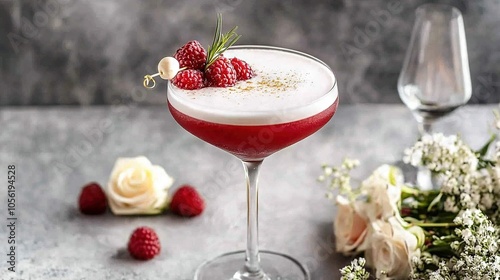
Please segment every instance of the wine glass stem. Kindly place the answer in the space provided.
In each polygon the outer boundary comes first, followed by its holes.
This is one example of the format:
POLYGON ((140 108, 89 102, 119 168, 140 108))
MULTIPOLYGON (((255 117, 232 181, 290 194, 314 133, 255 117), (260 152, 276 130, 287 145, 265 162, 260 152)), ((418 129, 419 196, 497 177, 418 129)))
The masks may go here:
POLYGON ((432 131, 432 121, 428 120, 423 120, 419 122, 418 121, 418 126, 421 136, 428 134, 430 134, 432 131))
MULTIPOLYGON (((417 182, 419 186, 422 190, 431 190, 435 189, 435 187, 432 181, 432 176, 431 172, 428 168, 421 166, 419 168, 418 166, 417 178, 417 182)), ((419 125, 419 129, 421 136, 422 136, 433 133, 432 132, 432 121, 423 119, 425 120, 420 121, 418 127, 419 125)))
POLYGON ((262 274, 259 262, 260 261, 259 254, 258 229, 258 181, 259 169, 263 161, 248 162, 244 161, 243 162, 245 173, 247 189, 247 239, 246 260, 245 267, 247 271, 253 274, 262 274))

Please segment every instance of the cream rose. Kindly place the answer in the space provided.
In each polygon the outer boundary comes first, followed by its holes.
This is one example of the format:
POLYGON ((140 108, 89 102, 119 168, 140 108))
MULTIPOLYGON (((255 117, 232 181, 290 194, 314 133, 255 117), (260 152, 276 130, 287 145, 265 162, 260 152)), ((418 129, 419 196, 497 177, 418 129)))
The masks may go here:
POLYGON ((379 220, 371 223, 371 247, 366 252, 365 256, 369 265, 376 269, 377 279, 407 279, 412 270, 411 260, 414 256, 418 257, 420 253, 418 238, 411 232, 403 227, 396 217, 392 217, 385 221, 379 220))
POLYGON ((361 214, 365 216, 371 222, 381 219, 386 219, 393 216, 399 212, 398 207, 401 197, 401 190, 404 180, 402 173, 397 167, 386 165, 382 165, 373 172, 371 176, 361 183, 361 191, 368 197, 367 201, 363 207, 361 214))
POLYGON ((114 214, 119 215, 148 214, 156 214, 162 212, 167 205, 168 201, 168 190, 173 183, 173 179, 169 176, 163 168, 157 165, 153 165, 147 158, 143 156, 132 158, 118 158, 112 171, 107 187, 108 198, 111 210, 114 214))
POLYGON ((352 203, 346 198, 339 195, 336 200, 337 206, 337 214, 334 223, 334 231, 336 243, 336 251, 346 254, 362 251, 366 249, 368 227, 366 219, 359 214, 357 210, 359 204, 364 202, 356 202, 352 203))

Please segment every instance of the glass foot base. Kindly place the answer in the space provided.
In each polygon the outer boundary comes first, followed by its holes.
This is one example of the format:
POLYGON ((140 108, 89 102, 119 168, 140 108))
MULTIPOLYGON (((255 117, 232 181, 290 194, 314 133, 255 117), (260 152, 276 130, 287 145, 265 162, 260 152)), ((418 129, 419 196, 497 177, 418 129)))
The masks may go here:
POLYGON ((260 263, 263 273, 258 273, 255 275, 248 275, 242 272, 245 260, 245 251, 238 251, 225 254, 203 263, 197 270, 195 274, 194 280, 311 280, 307 269, 297 261, 289 256, 278 253, 267 251, 260 251, 260 263))

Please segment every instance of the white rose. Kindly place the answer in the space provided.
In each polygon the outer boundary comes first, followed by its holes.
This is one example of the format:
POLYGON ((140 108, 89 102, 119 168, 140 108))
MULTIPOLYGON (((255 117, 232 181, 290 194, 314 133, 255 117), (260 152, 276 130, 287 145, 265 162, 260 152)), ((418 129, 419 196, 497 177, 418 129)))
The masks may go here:
POLYGON ((337 214, 334 223, 334 231, 336 243, 336 251, 346 254, 357 252, 365 250, 368 242, 367 238, 368 226, 367 221, 359 214, 357 210, 359 204, 364 202, 354 202, 354 206, 347 198, 339 195, 336 200, 337 206, 337 214))
POLYGON ((381 219, 386 219, 395 215, 400 211, 398 207, 401 197, 401 191, 404 180, 401 170, 396 167, 387 165, 382 165, 373 172, 371 176, 362 182, 361 187, 361 192, 367 196, 366 204, 363 208, 362 214, 371 222, 381 219))
POLYGON ((165 171, 161 166, 153 165, 145 156, 141 156, 133 158, 118 158, 113 169, 108 183, 107 190, 110 207, 113 213, 117 215, 148 214, 157 214, 161 212, 166 208, 168 201, 168 190, 173 183, 173 179, 165 171))
POLYGON ((418 238, 412 232, 419 232, 416 228, 410 231, 403 228, 401 224, 395 216, 386 221, 380 220, 371 223, 371 247, 366 252, 365 256, 369 265, 376 269, 377 274, 377 278, 384 279, 407 279, 412 270, 412 257, 420 257, 420 247, 418 238))

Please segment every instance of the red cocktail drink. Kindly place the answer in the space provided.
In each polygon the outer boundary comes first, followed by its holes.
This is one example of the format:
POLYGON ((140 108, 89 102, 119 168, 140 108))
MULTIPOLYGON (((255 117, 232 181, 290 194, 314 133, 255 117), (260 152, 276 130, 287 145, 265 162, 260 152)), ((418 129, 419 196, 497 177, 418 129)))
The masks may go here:
POLYGON ((186 130, 201 139, 238 157, 243 160, 250 161, 261 160, 270 155, 311 135, 325 125, 333 117, 338 105, 338 98, 332 105, 325 110, 315 115, 296 121, 284 123, 261 125, 235 125, 215 123, 202 120, 184 114, 177 110, 169 103, 168 105, 171 113, 175 120, 186 130))

